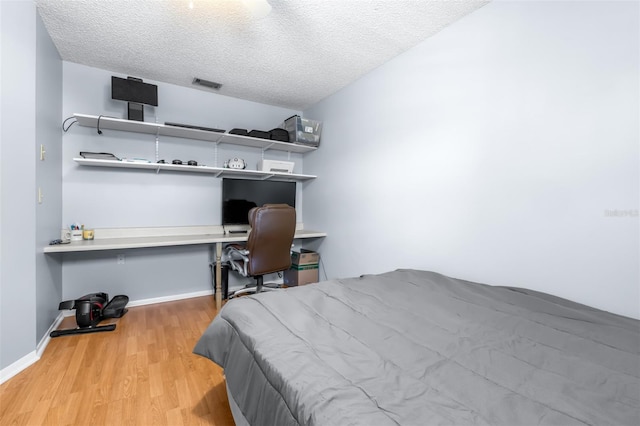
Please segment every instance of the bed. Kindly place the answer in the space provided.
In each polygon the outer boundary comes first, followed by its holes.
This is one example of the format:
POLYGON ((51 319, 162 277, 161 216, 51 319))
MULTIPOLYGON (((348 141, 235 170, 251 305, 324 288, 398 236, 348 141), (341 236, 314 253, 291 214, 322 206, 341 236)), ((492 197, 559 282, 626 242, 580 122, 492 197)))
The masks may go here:
POLYGON ((236 422, 254 425, 370 425, 492 424, 515 425, 551 424, 640 425, 640 321, 605 312, 550 295, 521 288, 499 287, 459 280, 428 271, 398 270, 386 273, 325 282, 235 299, 226 304, 203 334, 193 350, 224 368, 229 399, 236 422))

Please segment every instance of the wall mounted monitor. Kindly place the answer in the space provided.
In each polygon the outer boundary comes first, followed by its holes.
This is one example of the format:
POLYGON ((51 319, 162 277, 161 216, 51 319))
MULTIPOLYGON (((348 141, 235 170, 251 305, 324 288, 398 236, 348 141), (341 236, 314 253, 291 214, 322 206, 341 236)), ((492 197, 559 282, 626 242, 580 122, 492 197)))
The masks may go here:
POLYGON ((112 99, 147 105, 158 106, 157 85, 142 82, 141 79, 128 78, 126 79, 112 76, 111 81, 112 99))
POLYGON ((222 211, 223 225, 244 225, 249 224, 248 219, 248 213, 251 208, 268 204, 287 204, 295 208, 296 190, 296 182, 273 181, 267 180, 249 180, 222 178, 222 211))

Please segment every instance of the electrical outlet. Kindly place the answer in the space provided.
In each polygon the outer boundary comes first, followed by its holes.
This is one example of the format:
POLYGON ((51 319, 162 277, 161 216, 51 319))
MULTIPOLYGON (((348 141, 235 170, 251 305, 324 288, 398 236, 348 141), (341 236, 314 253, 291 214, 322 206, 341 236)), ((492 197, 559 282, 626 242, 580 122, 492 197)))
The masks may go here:
POLYGON ((117 264, 121 265, 125 264, 125 256, 124 254, 120 254, 118 255, 117 256, 117 264))
POLYGON ((45 160, 45 155, 46 151, 44 146, 42 143, 40 146, 40 160, 43 161, 45 160))
POLYGON ((38 191, 37 197, 38 199, 38 203, 41 204, 42 204, 43 200, 43 193, 41 188, 39 186, 38 191))

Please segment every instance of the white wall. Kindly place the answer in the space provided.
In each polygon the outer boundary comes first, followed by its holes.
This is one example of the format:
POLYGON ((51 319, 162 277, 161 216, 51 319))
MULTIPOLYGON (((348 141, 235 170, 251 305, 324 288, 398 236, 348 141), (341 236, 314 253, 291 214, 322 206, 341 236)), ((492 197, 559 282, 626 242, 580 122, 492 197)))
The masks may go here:
MULTIPOLYGON (((221 180, 212 175, 162 172, 158 174, 147 171, 80 167, 71 160, 82 151, 112 152, 119 157, 139 157, 155 161, 155 135, 105 130, 100 136, 95 129, 75 125, 63 136, 63 220, 65 225, 74 221, 79 221, 90 227, 121 227, 215 225, 221 223, 221 180)), ((147 82, 158 85, 159 107, 145 107, 145 121, 163 123, 167 121, 221 128, 227 130, 235 128, 270 130, 297 111, 230 98, 205 91, 151 81, 147 82)), ((63 107, 64 119, 75 113, 126 118, 127 103, 111 99, 111 76, 127 76, 64 61, 63 107)), ((200 164, 215 165, 215 145, 209 142, 165 137, 159 137, 159 158, 170 162, 174 159, 195 160, 200 164)), ((216 164, 221 167, 225 159, 242 156, 253 169, 261 157, 261 150, 246 147, 219 145, 216 164)), ((287 159, 287 152, 267 151, 264 158, 287 159)), ((291 159, 296 162, 296 172, 303 170, 301 154, 292 154, 291 159)))
POLYGON ((62 104, 61 84, 62 78, 62 62, 31 1, 0 2, 2 37, 1 50, 2 66, 1 83, 2 101, 0 105, 1 128, 0 169, 1 176, 0 213, 0 382, 4 380, 37 359, 35 350, 58 314, 58 305, 61 296, 62 272, 60 259, 45 256, 42 249, 49 241, 52 231, 59 228, 61 209, 62 184, 61 177, 61 133, 58 127, 62 104), (45 161, 40 160, 40 144, 46 147, 45 161), (37 187, 42 188, 43 202, 37 203, 37 187))
POLYGON ((35 118, 36 128, 36 137, 34 141, 34 153, 33 160, 36 165, 36 186, 41 188, 42 202, 36 205, 36 307, 36 342, 43 338, 55 319, 59 314, 58 307, 62 292, 62 264, 60 256, 45 255, 42 250, 52 239, 57 238, 56 232, 60 227, 62 207, 62 176, 61 172, 62 156, 62 137, 60 129, 60 117, 62 113, 62 61, 40 17, 36 13, 36 114, 35 118), (40 145, 44 146, 44 160, 40 156, 40 145))
POLYGON ((631 317, 640 317, 639 236, 639 11, 637 2, 492 2, 306 111, 304 116, 325 121, 320 150, 305 157, 305 172, 320 176, 305 186, 305 226, 329 232, 320 249, 329 277, 342 277, 402 268, 430 269, 455 277, 498 285, 529 287, 631 317), (624 217, 608 215, 615 210, 628 214, 624 217))
POLYGON ((36 331, 35 300, 35 237, 35 137, 36 87, 35 83, 36 47, 36 32, 35 5, 30 2, 0 2, 0 31, 0 55, 2 66, 0 85, 1 146, 0 151, 0 358, 0 370, 11 365, 35 350, 36 331))
MULTIPOLYGON (((221 225, 221 180, 210 174, 159 172, 78 166, 72 159, 81 151, 110 152, 119 157, 139 157, 155 161, 155 136, 102 129, 103 135, 97 135, 97 130, 75 124, 64 134, 62 156, 63 190, 62 227, 75 221, 92 228, 221 225)), ((211 256, 207 245, 183 248, 136 250, 63 255, 63 299, 75 298, 90 292, 103 291, 111 295, 126 294, 132 301, 211 290, 208 262, 211 256), (125 254, 125 265, 118 265, 116 259, 119 254, 125 254)), ((226 129, 238 128, 270 130, 298 111, 230 98, 205 91, 149 81, 158 85, 159 107, 145 107, 145 121, 164 123, 168 121, 226 129)), ((111 100, 111 75, 126 76, 69 62, 63 62, 63 119, 77 113, 126 118, 126 102, 111 100)), ((259 149, 221 144, 217 149, 213 143, 193 140, 159 137, 159 158, 170 162, 174 159, 195 160, 200 164, 221 166, 227 158, 240 157, 247 161, 249 168, 254 168, 263 155, 259 149)), ((265 151, 264 158, 287 159, 287 152, 265 151)), ((296 162, 295 173, 302 173, 302 155, 292 153, 290 160, 296 162)), ((298 221, 302 220, 302 185, 298 184, 298 221)))

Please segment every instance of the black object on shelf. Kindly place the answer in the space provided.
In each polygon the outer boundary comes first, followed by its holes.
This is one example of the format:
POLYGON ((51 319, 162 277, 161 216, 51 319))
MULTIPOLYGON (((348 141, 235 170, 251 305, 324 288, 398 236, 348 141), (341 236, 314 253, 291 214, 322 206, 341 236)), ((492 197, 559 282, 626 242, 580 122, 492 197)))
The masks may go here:
POLYGON ((266 131, 256 130, 251 130, 248 134, 248 136, 253 137, 265 139, 270 139, 270 133, 266 131))
POLYGON ((144 122, 144 105, 138 103, 128 102, 128 117, 127 115, 128 120, 144 122))
POLYGON ((272 129, 269 133, 270 135, 270 139, 284 142, 288 142, 290 141, 289 136, 289 134, 287 130, 280 128, 274 128, 276 129, 272 129))
POLYGON ((246 136, 248 136, 248 132, 246 129, 238 128, 233 128, 227 133, 232 134, 246 136))
POLYGON ((144 104, 158 106, 157 85, 144 83, 142 79, 133 77, 127 77, 127 79, 112 76, 111 83, 112 99, 126 101, 128 102, 128 119, 135 121, 144 121, 144 104))
POLYGON ((103 152, 92 152, 82 151, 78 154, 82 157, 86 159, 92 159, 109 160, 120 161, 120 158, 117 157, 111 153, 103 152))
POLYGON ((208 127, 193 125, 179 123, 169 122, 168 122, 163 123, 167 126, 179 127, 184 128, 200 130, 213 132, 224 133, 225 131, 226 130, 216 128, 212 128, 208 127))
POLYGON ((127 79, 112 76, 111 81, 111 85, 112 99, 119 100, 141 104, 145 104, 154 106, 158 106, 157 85, 146 83, 145 84, 141 78, 128 77, 127 79))

